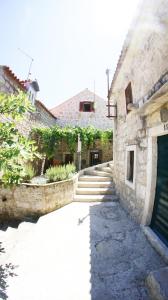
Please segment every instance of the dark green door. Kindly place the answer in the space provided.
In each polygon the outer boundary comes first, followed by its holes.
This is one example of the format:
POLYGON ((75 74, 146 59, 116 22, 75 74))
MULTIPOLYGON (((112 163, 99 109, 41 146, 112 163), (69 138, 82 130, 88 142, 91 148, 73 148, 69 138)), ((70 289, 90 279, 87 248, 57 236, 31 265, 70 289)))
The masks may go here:
POLYGON ((168 135, 158 137, 158 155, 157 176, 156 191, 155 200, 153 214, 151 223, 151 227, 167 246, 168 244, 168 135))

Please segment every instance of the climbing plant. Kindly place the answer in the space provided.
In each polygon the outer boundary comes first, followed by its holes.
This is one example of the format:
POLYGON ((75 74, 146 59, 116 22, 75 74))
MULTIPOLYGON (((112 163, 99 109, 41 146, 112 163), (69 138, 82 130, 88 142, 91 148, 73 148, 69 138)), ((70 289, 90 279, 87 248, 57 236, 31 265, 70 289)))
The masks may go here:
POLYGON ((104 145, 110 140, 112 140, 112 130, 108 130, 102 131, 104 130, 97 129, 91 126, 85 128, 77 127, 66 127, 62 128, 58 126, 55 126, 51 128, 34 128, 32 131, 32 137, 36 142, 40 153, 47 156, 49 158, 55 157, 54 156, 55 152, 57 148, 62 142, 66 142, 69 149, 72 154, 74 151, 75 153, 79 134, 82 143, 82 147, 85 148, 89 148, 92 144, 93 146, 94 141, 99 139, 101 141, 102 145, 104 145))

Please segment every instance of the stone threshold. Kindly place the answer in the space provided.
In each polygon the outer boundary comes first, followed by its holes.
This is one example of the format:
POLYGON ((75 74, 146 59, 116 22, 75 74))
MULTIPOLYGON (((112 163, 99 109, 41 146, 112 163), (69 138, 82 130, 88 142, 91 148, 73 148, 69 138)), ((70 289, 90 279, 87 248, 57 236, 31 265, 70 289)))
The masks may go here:
POLYGON ((148 226, 141 225, 141 227, 146 237, 151 244, 154 249, 156 250, 166 263, 168 263, 168 247, 166 247, 166 246, 155 233, 152 229, 148 226))
MULTIPOLYGON (((152 300, 167 300, 168 298, 168 267, 164 267, 164 268, 159 269, 149 273, 149 274, 146 279, 146 283, 152 300)), ((140 225, 146 237, 152 246, 158 253, 163 259, 167 264, 168 262, 168 249, 166 246, 159 238, 149 226, 140 225)))
POLYGON ((167 300, 168 298, 168 267, 165 267, 158 270, 151 272, 150 273, 147 278, 146 282, 149 290, 150 295, 153 300, 167 300))

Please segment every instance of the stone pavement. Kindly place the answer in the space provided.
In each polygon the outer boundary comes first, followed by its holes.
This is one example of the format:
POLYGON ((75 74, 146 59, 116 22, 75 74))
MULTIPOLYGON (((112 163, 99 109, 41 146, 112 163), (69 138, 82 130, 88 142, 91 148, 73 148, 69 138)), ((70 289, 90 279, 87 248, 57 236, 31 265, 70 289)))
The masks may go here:
POLYGON ((37 224, 22 223, 17 230, 15 229, 9 233, 0 232, 1 243, 0 264, 0 272, 1 276, 0 285, 0 299, 17 300, 115 300, 145 300, 149 299, 145 285, 145 280, 149 272, 165 266, 165 264, 162 260, 149 244, 139 226, 132 221, 121 207, 119 203, 115 202, 111 203, 73 203, 61 209, 40 218, 37 224))

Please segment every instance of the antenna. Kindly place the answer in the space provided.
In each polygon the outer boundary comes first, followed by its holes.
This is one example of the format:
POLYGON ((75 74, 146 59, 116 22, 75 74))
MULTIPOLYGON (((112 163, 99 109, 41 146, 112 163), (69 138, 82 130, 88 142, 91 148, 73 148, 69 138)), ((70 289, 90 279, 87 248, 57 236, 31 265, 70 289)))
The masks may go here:
POLYGON ((22 49, 18 48, 19 51, 31 60, 30 63, 28 72, 27 79, 28 81, 30 74, 31 76, 31 71, 30 73, 32 65, 32 64, 34 60, 31 56, 24 51, 22 49))

